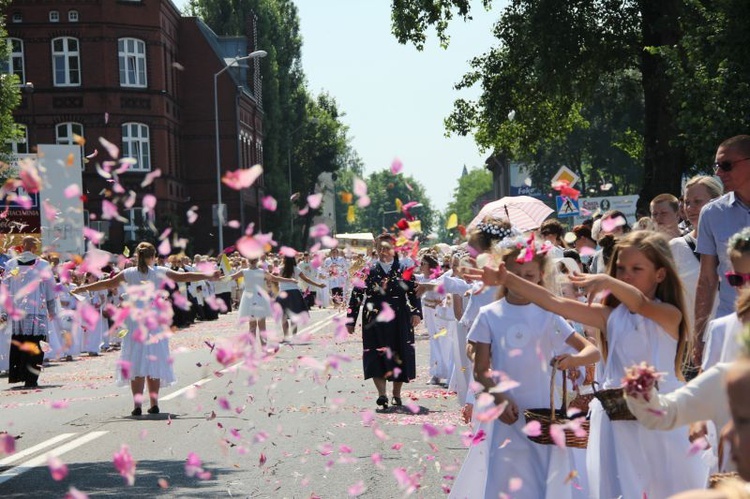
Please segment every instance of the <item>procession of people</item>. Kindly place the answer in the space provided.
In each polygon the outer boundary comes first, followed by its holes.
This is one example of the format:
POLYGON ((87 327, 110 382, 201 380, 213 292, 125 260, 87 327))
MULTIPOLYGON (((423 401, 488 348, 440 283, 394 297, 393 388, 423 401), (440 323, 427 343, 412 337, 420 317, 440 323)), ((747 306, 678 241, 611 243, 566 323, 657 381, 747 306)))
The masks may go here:
POLYGON ((135 246, 133 258, 120 255, 95 268, 44 253, 37 238, 28 235, 3 264, 1 290, 3 329, 0 368, 11 384, 23 383, 23 389, 44 389, 43 368, 49 359, 69 361, 119 350, 115 382, 132 389, 132 417, 142 417, 144 396, 150 397, 148 413, 159 414, 159 389, 175 382, 168 340, 176 330, 238 310, 238 333, 248 334, 249 344, 276 348, 294 341, 297 330, 316 306, 346 313, 348 333, 361 336, 363 378, 373 380, 378 412, 400 411, 405 383, 439 384, 456 399, 456 410, 480 441, 470 447, 450 490, 451 497, 598 498, 748 497, 750 472, 747 398, 742 390, 750 379, 750 157, 750 135, 723 141, 717 152, 713 176, 698 176, 687 181, 682 199, 666 193, 651 200, 649 217, 636 221, 615 210, 596 214, 573 228, 548 218, 529 228, 503 213, 484 216, 470 225, 465 238, 440 246, 384 231, 365 255, 346 248, 321 249, 319 244, 302 252, 245 257, 239 251, 218 257, 174 254, 160 264, 157 249, 146 241, 135 246), (418 378, 418 348, 429 349, 426 379, 418 378), (280 322, 280 335, 271 333, 270 319, 280 322), (424 321, 425 341, 419 343, 417 330, 424 321), (719 484, 714 492, 700 492, 710 484, 719 484))

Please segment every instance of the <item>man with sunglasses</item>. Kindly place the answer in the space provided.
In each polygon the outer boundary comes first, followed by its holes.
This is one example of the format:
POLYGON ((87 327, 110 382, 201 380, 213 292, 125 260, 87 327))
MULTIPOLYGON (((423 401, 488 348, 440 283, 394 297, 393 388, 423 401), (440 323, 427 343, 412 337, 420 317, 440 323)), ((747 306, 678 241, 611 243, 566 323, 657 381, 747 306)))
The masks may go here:
POLYGON ((700 271, 696 295, 694 324, 696 337, 694 360, 700 362, 704 340, 703 336, 718 289, 719 302, 715 318, 723 317, 732 313, 737 294, 736 288, 719 280, 732 269, 727 252, 727 242, 732 235, 750 225, 750 135, 739 135, 724 141, 717 149, 714 166, 714 172, 722 181, 726 194, 705 205, 701 210, 696 251, 701 255, 700 271))

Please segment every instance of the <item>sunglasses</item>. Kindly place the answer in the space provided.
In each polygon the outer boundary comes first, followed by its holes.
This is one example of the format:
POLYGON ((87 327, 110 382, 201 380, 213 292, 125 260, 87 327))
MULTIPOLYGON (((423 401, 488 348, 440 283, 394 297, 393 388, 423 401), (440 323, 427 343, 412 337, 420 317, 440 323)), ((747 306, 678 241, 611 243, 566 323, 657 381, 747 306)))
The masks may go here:
POLYGON ((735 287, 743 287, 746 283, 750 282, 750 274, 741 273, 735 272, 726 272, 725 277, 730 286, 735 287))
POLYGON ((745 158, 740 159, 733 161, 728 161, 716 162, 713 166, 714 170, 720 170, 724 172, 729 172, 733 169, 733 165, 740 162, 750 159, 750 156, 745 158))

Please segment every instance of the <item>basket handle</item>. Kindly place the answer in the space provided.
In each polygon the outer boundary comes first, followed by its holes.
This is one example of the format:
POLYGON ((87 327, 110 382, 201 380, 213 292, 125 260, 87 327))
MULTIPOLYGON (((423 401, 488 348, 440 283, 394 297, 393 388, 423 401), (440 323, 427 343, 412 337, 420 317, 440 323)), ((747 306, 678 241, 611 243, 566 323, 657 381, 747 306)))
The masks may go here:
MULTIPOLYGON (((552 367, 550 379, 550 417, 553 422, 556 420, 556 413, 554 405, 555 377, 558 370, 555 364, 552 367)), ((562 398, 560 412, 566 413, 567 385, 566 370, 559 370, 562 374, 562 398)))

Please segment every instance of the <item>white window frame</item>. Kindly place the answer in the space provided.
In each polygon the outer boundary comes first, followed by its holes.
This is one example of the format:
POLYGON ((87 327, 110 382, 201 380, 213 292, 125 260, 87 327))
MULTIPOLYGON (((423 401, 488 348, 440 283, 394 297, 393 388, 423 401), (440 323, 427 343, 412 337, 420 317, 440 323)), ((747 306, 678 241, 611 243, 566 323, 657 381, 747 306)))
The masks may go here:
POLYGON ((137 208, 135 207, 128 210, 128 222, 123 228, 125 242, 134 242, 138 237, 138 230, 145 226, 146 216, 143 208, 137 208))
POLYGON ((7 72, 10 74, 15 74, 19 77, 19 81, 22 85, 26 83, 25 76, 25 66, 24 43, 22 39, 18 38, 8 38, 7 41, 9 58, 7 62, 7 72), (16 42, 21 51, 15 51, 14 43, 16 42), (20 67, 16 66, 18 61, 20 67))
POLYGON ((78 22, 79 20, 79 13, 76 9, 72 9, 68 11, 68 21, 71 22, 78 22))
POLYGON ((56 144, 63 145, 77 145, 73 136, 75 134, 84 137, 84 128, 82 124, 74 122, 59 123, 55 128, 56 144))
POLYGON ((14 154, 29 154, 28 139, 28 129, 25 124, 17 123, 16 126, 18 130, 22 133, 22 137, 17 140, 10 140, 11 152, 14 154))
POLYGON ((120 80, 120 86, 124 87, 147 88, 147 54, 146 43, 142 40, 135 38, 120 38, 118 41, 118 60, 120 80))
POLYGON ((132 122, 122 123, 122 158, 130 157, 136 160, 136 164, 130 166, 130 171, 146 172, 151 171, 150 130, 148 126, 142 123, 132 122))
POLYGON ((56 10, 52 10, 50 11, 49 12, 49 22, 56 23, 60 22, 60 12, 56 10))
POLYGON ((53 83, 55 87, 76 87, 81 86, 80 44, 78 38, 68 37, 58 37, 51 41, 53 73, 53 83), (58 72, 56 66, 58 62, 62 63, 62 69, 64 72, 64 77, 61 82, 58 79, 58 72), (57 42, 62 42, 62 48, 56 51, 55 46, 57 42), (75 43, 75 48, 71 48, 72 43, 75 43))
POLYGON ((21 13, 19 12, 15 12, 12 16, 12 22, 15 23, 19 23, 23 22, 23 17, 21 13))

